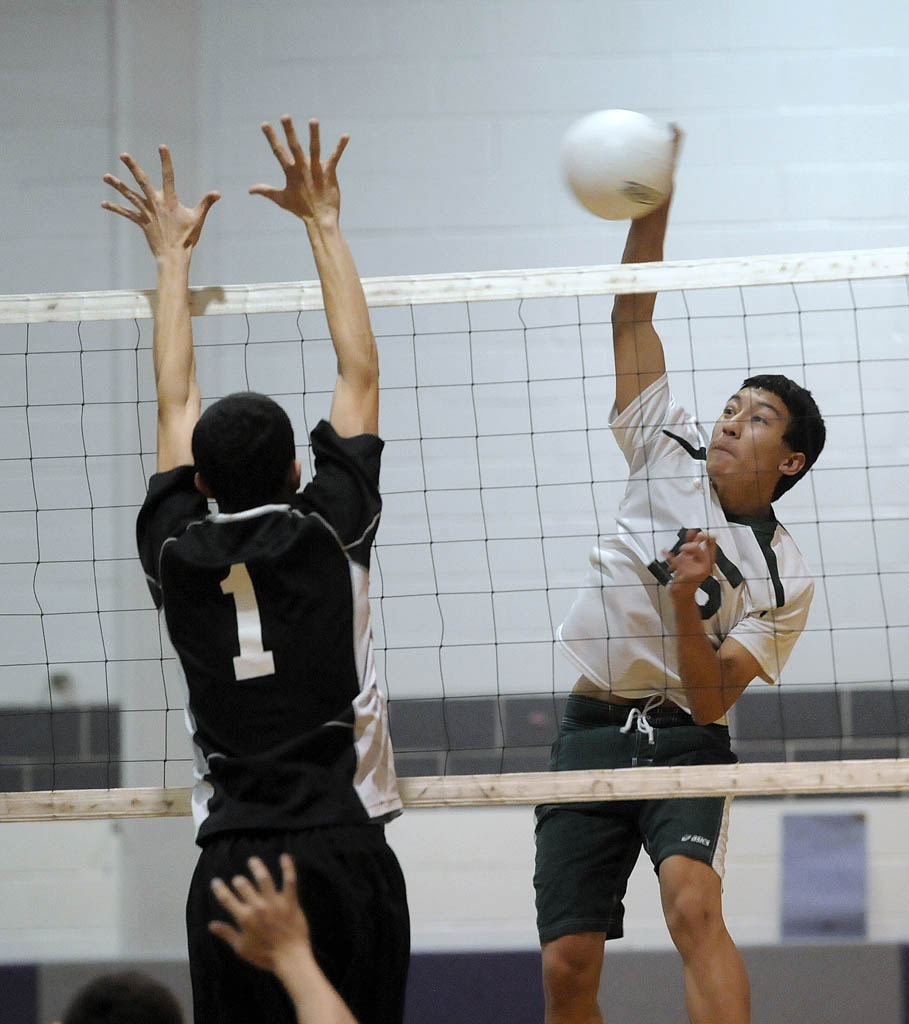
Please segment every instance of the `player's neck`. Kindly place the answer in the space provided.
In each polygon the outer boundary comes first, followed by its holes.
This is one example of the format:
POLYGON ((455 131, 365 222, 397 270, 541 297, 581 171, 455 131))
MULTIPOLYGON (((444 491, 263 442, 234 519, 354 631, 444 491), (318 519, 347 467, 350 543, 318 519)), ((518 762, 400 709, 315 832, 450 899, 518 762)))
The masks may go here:
POLYGON ((744 475, 729 475, 710 480, 720 502, 721 506, 726 516, 746 517, 758 519, 770 519, 773 515, 771 504, 772 490, 761 486, 754 476, 744 475))

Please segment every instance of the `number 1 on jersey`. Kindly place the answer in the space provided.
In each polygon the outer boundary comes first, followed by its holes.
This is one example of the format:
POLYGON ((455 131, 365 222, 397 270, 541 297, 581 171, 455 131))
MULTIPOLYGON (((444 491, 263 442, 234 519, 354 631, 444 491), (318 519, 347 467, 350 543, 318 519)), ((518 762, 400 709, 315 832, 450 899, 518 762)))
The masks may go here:
POLYGON ((233 596, 235 605, 240 655, 233 658, 235 677, 239 682, 275 673, 273 653, 264 649, 259 611, 253 584, 245 564, 238 563, 231 565, 229 574, 221 583, 222 592, 233 596))

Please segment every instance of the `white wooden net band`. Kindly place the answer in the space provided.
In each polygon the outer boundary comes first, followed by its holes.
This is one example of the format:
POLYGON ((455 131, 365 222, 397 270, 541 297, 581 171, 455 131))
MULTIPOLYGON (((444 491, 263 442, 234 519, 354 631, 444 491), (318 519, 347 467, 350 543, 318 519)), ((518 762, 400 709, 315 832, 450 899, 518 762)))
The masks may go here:
MULTIPOLYGON (((835 795, 909 791, 909 759, 872 759, 866 760, 633 768, 628 769, 403 778, 398 781, 404 803, 408 808, 502 805, 532 805, 540 803, 717 796, 775 796, 801 794, 835 795)), ((140 788, 132 789, 50 791, 0 794, 0 821, 72 820, 184 816, 190 814, 190 788, 140 788)))
MULTIPOLYGON (((417 276, 366 278, 363 283, 368 304, 373 307, 672 291, 736 286, 777 285, 909 276, 909 247, 883 249, 599 266, 417 276)), ((150 318, 154 311, 155 291, 108 291, 0 296, 0 324, 67 322, 150 318)), ((292 312, 323 309, 321 290, 318 281, 200 287, 191 289, 191 311, 194 316, 227 315, 292 312)))

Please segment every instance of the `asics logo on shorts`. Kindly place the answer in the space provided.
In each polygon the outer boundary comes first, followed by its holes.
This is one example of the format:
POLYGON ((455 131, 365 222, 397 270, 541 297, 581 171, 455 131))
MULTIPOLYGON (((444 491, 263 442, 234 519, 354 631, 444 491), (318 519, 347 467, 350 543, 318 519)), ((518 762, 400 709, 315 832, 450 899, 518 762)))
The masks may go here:
POLYGON ((705 837, 692 834, 686 834, 681 837, 681 842, 694 842, 708 847, 711 845, 711 841, 705 837))

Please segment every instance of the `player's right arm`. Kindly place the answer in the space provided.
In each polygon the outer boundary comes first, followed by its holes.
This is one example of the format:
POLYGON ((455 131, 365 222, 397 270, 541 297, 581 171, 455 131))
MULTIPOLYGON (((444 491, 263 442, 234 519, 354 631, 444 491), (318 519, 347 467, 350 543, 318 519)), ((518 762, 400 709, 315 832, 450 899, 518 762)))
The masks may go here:
POLYGON ((377 351, 364 294, 355 264, 339 225, 340 193, 336 173, 337 164, 350 138, 344 134, 327 161, 321 160, 318 120, 309 121, 309 155, 304 154, 290 116, 281 117, 289 150, 282 145, 270 124, 262 124, 263 131, 285 174, 286 184, 282 190, 263 184, 253 186, 249 192, 264 196, 302 219, 306 227, 321 283, 326 315, 338 362, 338 372, 329 421, 340 436, 349 437, 364 434, 378 434, 379 376, 377 351))
POLYGON ((110 202, 102 202, 103 207, 138 224, 144 233, 157 265, 157 296, 155 310, 153 352, 158 408, 157 433, 157 471, 161 472, 193 462, 191 446, 192 431, 200 415, 201 399, 196 377, 189 303, 188 278, 192 251, 200 236, 208 210, 221 196, 216 191, 208 192, 194 209, 180 204, 175 190, 173 165, 168 147, 161 145, 159 149, 162 168, 162 189, 156 189, 147 174, 129 154, 122 154, 121 159, 138 183, 140 194, 110 173, 102 179, 130 202, 136 209, 125 208, 110 202))
POLYGON ((752 680, 763 674, 760 664, 751 652, 730 635, 716 649, 706 633, 696 595, 699 587, 714 570, 717 546, 715 537, 701 531, 689 530, 683 543, 677 552, 667 552, 667 562, 672 573, 668 588, 674 611, 676 651, 679 675, 693 720, 696 724, 707 725, 720 720, 738 699, 752 680))
MULTIPOLYGON (((616 380, 616 409, 620 413, 650 385, 665 373, 665 362, 662 344, 652 322, 657 293, 617 295, 613 307, 612 322, 616 380)), ((671 196, 651 214, 631 221, 622 259, 623 263, 660 262, 663 258, 663 248, 671 196)), ((677 154, 682 134, 675 126, 675 154, 677 154)))

